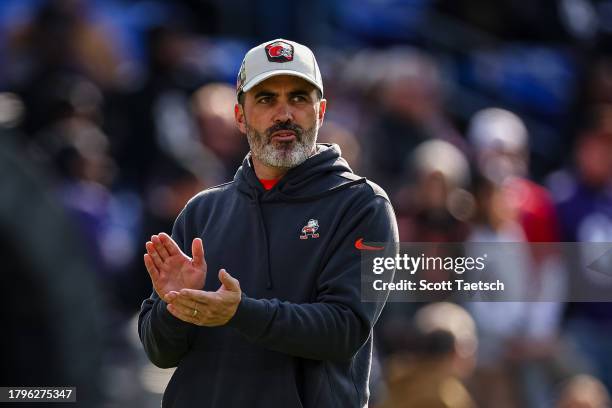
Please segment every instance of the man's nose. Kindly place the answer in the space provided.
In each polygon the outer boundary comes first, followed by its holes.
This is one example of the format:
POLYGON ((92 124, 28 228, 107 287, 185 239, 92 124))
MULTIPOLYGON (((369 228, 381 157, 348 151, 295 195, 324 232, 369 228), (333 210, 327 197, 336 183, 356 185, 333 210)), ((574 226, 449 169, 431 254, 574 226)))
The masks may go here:
POLYGON ((294 119, 293 109, 290 104, 285 102, 281 102, 283 103, 279 103, 273 119, 276 122, 282 122, 293 121, 294 119))

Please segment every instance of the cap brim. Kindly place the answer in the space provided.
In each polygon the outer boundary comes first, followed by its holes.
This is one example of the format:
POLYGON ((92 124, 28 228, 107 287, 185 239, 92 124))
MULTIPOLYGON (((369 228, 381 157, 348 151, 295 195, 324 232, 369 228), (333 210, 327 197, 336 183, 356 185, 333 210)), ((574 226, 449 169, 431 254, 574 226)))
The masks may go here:
POLYGON ((289 75, 298 77, 303 79, 312 84, 323 93, 323 90, 320 84, 318 84, 311 78, 307 75, 293 70, 274 70, 259 74, 253 78, 242 87, 241 92, 247 92, 257 85, 266 80, 274 76, 283 75, 289 75))

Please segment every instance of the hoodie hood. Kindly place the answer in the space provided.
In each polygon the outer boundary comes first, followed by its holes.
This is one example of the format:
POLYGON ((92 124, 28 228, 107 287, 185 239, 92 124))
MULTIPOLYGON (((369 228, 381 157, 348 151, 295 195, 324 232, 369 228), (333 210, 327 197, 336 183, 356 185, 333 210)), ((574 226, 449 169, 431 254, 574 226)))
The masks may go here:
POLYGON ((318 199, 327 195, 356 184, 366 183, 366 179, 357 176, 353 173, 346 160, 342 158, 339 146, 335 144, 316 144, 316 153, 299 165, 289 170, 271 190, 264 189, 255 173, 251 158, 251 153, 247 154, 242 165, 236 173, 234 180, 239 191, 253 199, 262 202, 284 202, 307 201, 318 199), (335 174, 341 177, 328 177, 335 174))

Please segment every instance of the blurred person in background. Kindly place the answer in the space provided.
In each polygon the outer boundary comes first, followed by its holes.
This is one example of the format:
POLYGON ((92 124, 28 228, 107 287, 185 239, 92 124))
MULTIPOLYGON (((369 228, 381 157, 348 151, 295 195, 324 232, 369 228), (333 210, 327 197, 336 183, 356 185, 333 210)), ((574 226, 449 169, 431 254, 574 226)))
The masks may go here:
POLYGON ((81 232, 83 244, 95 260, 96 270, 102 282, 106 284, 120 321, 127 320, 126 310, 130 310, 128 294, 136 287, 137 277, 136 257, 139 238, 142 226, 142 201, 132 190, 117 187, 117 179, 120 175, 118 165, 111 155, 111 144, 109 138, 100 127, 103 100, 99 89, 91 82, 80 76, 62 75, 59 81, 48 87, 49 97, 46 101, 48 110, 54 113, 47 124, 38 131, 26 148, 31 159, 48 169, 50 181, 54 190, 81 232))
POLYGON ((414 180, 410 182, 406 181, 396 196, 398 220, 401 240, 411 242, 463 242, 467 236, 469 228, 467 222, 473 209, 473 201, 467 190, 470 183, 470 168, 466 157, 462 151, 449 142, 438 140, 430 140, 419 144, 407 158, 407 167, 405 180, 414 180))
MULTIPOLYGON (((525 245, 524 257, 514 260, 513 265, 498 265, 497 273, 515 282, 513 298, 523 301, 488 304, 474 302, 472 309, 483 336, 488 337, 489 342, 482 341, 484 352, 488 350, 487 345, 492 346, 488 358, 483 359, 484 374, 480 377, 486 382, 493 381, 490 387, 483 387, 485 398, 496 399, 495 386, 506 393, 508 406, 523 404, 530 407, 545 407, 549 400, 554 380, 545 369, 557 351, 562 315, 565 274, 561 266, 561 257, 549 246, 525 245), (489 370, 497 371, 498 376, 488 375, 489 370), (509 318, 500 320, 501 312, 509 318)), ((557 216, 551 197, 545 188, 529 180, 528 133, 524 122, 512 112, 498 108, 488 108, 475 113, 469 123, 468 138, 473 147, 479 178, 476 187, 477 206, 480 215, 470 241, 478 242, 515 242, 520 243, 555 242, 559 241, 557 216)))
MULTIPOLYGON (((527 302, 483 302, 474 301, 466 304, 477 325, 479 341, 478 364, 473 381, 476 399, 481 406, 513 407, 524 406, 523 397, 524 391, 516 377, 517 367, 525 357, 512 354, 515 349, 534 337, 529 331, 533 331, 535 325, 550 324, 550 321, 533 321, 532 309, 527 302)), ((505 295, 519 299, 529 293, 530 282, 529 275, 533 266, 528 247, 524 245, 517 248, 516 244, 526 244, 524 233, 517 220, 516 209, 508 202, 503 187, 476 173, 472 189, 475 200, 475 211, 470 234, 466 246, 468 253, 478 248, 478 244, 471 245, 470 242, 498 242, 502 245, 512 243, 512 262, 487 263, 487 274, 502 277, 505 284, 505 295)))
MULTIPOLYGON (((373 56, 382 63, 377 65, 372 97, 376 99, 367 107, 373 116, 372 123, 363 136, 365 150, 368 154, 368 171, 374 179, 379 180, 392 197, 405 182, 404 176, 408 169, 408 159, 418 144, 431 139, 439 139, 447 141, 463 148, 463 141, 446 116, 443 103, 444 99, 441 75, 436 62, 427 54, 419 50, 403 47, 378 52, 373 56)), ((368 69, 373 69, 369 59, 368 64, 368 69)))
POLYGON ((549 186, 554 193, 557 209, 561 222, 561 236, 563 240, 572 242, 607 241, 612 240, 612 105, 605 105, 594 108, 593 115, 593 124, 583 129, 578 136, 574 150, 573 165, 549 176, 549 186))
MULTIPOLYGON (((593 108, 592 121, 581 131, 576 143, 573 166, 549 176, 550 189, 554 192, 558 212, 560 216, 562 240, 572 242, 612 242, 612 120, 612 109, 609 104, 593 108)), ((612 390, 612 347, 607 339, 612 335, 612 307, 609 303, 589 302, 569 303, 566 313, 566 333, 569 339, 574 342, 578 350, 586 359, 589 366, 589 372, 601 379, 608 389, 612 390)), ((566 259, 567 264, 579 271, 579 278, 599 286, 610 284, 606 279, 600 279, 600 273, 584 267, 579 260, 583 257, 579 254, 573 259, 566 259)))
POLYGON ((180 167, 212 185, 226 181, 223 169, 219 169, 219 159, 212 153, 203 147, 194 117, 195 111, 192 104, 192 94, 209 81, 191 64, 190 57, 196 53, 196 43, 188 21, 182 21, 176 16, 171 16, 167 22, 156 25, 147 30, 145 37, 147 68, 142 87, 128 98, 125 108, 131 115, 130 120, 119 127, 123 137, 117 140, 118 161, 125 164, 123 171, 125 180, 144 193, 150 189, 157 179, 164 177, 165 172, 164 165, 174 168, 180 167))
POLYGON ((609 408, 611 405, 610 396, 604 385, 596 378, 589 375, 577 375, 569 379, 566 384, 562 387, 559 397, 555 406, 557 408, 609 408))
POLYGON ((111 32, 104 29, 89 17, 89 3, 82 0, 49 0, 42 5, 32 20, 24 25, 15 27, 13 32, 9 33, 7 52, 9 56, 7 69, 9 86, 23 97, 28 112, 24 125, 27 134, 32 136, 49 122, 49 114, 55 114, 48 109, 45 93, 56 80, 58 75, 67 74, 80 75, 90 80, 98 87, 105 91, 115 88, 119 82, 119 66, 120 56, 111 32))
POLYGON ((122 398, 134 392, 134 385, 121 379, 134 375, 137 356, 128 341, 128 326, 134 312, 134 293, 144 293, 148 290, 142 282, 141 268, 137 254, 143 227, 143 201, 135 192, 117 183, 120 173, 117 164, 112 158, 110 140, 97 123, 101 122, 102 100, 96 86, 81 77, 66 75, 58 82, 48 88, 53 97, 47 100, 49 111, 57 112, 53 120, 39 130, 27 147, 28 158, 46 170, 48 188, 54 193, 72 224, 80 242, 81 251, 91 260, 91 271, 95 272, 99 289, 107 301, 105 309, 106 328, 113 334, 105 337, 105 354, 102 366, 106 390, 110 396, 122 398))
MULTIPOLYGON (((471 178, 469 164, 463 152, 449 142, 438 140, 429 140, 418 145, 408 157, 407 170, 406 182, 396 196, 395 205, 401 242, 443 242, 450 243, 463 242, 468 236, 470 227, 468 223, 474 210, 474 200, 468 190, 471 178)), ((385 333, 388 324, 392 327, 400 322, 409 322, 422 304, 415 302, 388 302, 376 330, 385 333)), ((423 250, 428 252, 427 256, 462 256, 460 247, 439 247, 429 246, 423 250)), ((450 279, 448 271, 430 269, 422 272, 422 278, 432 282, 438 282, 450 279)), ((390 351, 381 345, 380 352, 384 358, 390 351)))
POLYGON ((81 236, 54 193, 49 189, 44 169, 33 163, 25 156, 6 125, 10 117, 4 109, 7 105, 0 100, 0 189, 3 193, 0 208, 0 255, 3 260, 3 272, 0 276, 0 284, 6 293, 2 296, 0 313, 3 329, 0 351, 0 383, 4 385, 26 387, 75 386, 80 407, 101 407, 106 398, 104 363, 107 351, 106 340, 113 335, 107 331, 109 314, 105 289, 94 272, 95 263, 80 240, 81 236), (33 297, 31 301, 22 302, 24 295, 33 297))
POLYGON ((524 231, 526 238, 529 242, 559 242, 558 222, 555 208, 549 193, 545 188, 529 180, 529 155, 528 132, 523 120, 513 113, 507 110, 498 108, 487 108, 475 113, 470 120, 467 136, 470 143, 474 150, 475 158, 478 171, 486 178, 499 185, 503 185, 510 203, 516 207, 518 220, 524 231))
POLYGON ((474 368, 478 343, 474 321, 464 309, 455 304, 443 302, 430 304, 421 308, 416 314, 411 324, 404 322, 386 328, 382 340, 392 352, 385 360, 383 366, 386 383, 386 398, 375 408, 475 408, 475 403, 462 381, 469 378, 474 368))
POLYGON ((338 144, 343 156, 353 171, 358 172, 363 169, 363 154, 361 145, 355 133, 351 132, 351 130, 339 123, 327 120, 326 122, 326 126, 321 129, 318 139, 321 143, 338 144))
POLYGON ((235 89, 226 84, 218 83, 211 83, 197 90, 192 97, 192 109, 196 122, 199 139, 219 163, 225 169, 224 180, 232 179, 236 168, 240 166, 245 155, 249 151, 248 143, 236 127, 233 114, 233 108, 235 101, 235 89))

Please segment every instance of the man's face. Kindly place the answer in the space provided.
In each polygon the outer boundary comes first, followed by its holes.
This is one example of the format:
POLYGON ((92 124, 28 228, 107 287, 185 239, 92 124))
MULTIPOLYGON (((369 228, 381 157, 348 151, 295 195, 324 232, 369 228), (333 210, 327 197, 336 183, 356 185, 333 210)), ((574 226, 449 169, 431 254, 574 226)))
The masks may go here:
POLYGON ((266 80, 245 93, 243 106, 237 104, 235 108, 236 120, 241 131, 246 134, 253 158, 270 167, 281 168, 291 168, 300 164, 314 153, 318 130, 323 120, 326 101, 318 97, 317 89, 310 83, 298 77, 286 75, 279 75, 266 80))

